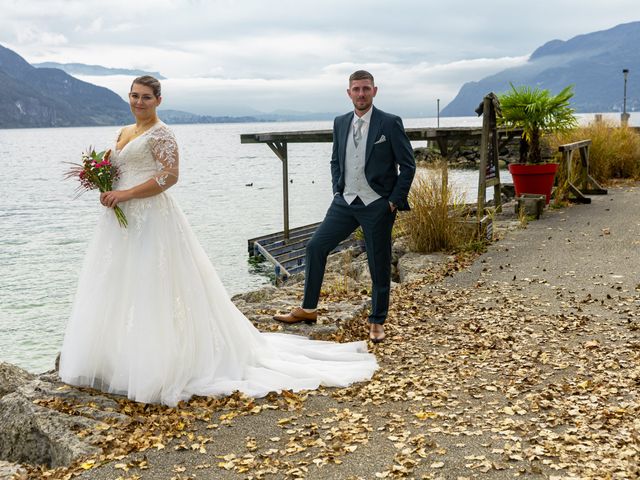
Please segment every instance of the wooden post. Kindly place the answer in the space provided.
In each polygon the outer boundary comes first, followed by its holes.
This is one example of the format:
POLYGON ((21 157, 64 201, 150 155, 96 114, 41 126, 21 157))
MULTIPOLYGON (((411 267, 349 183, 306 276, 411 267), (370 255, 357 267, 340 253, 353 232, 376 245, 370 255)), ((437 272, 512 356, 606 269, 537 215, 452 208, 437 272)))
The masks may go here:
POLYGON ((486 189, 492 185, 494 188, 494 204, 497 212, 501 211, 501 188, 499 168, 499 146, 497 126, 496 111, 491 95, 486 95, 483 100, 483 122, 481 138, 480 159, 478 187, 477 214, 478 220, 482 219, 485 214, 486 196, 486 189))
POLYGON ((490 107, 491 109, 490 113, 491 129, 491 156, 490 161, 492 175, 490 181, 493 185, 494 189, 494 203, 496 212, 501 212, 502 210, 501 186, 499 160, 499 145, 495 107, 492 102, 490 107))
POLYGON ((490 127, 489 114, 491 106, 491 99, 485 96, 483 100, 483 118, 480 151, 480 159, 478 183, 477 212, 478 219, 481 219, 484 215, 486 200, 486 173, 489 162, 488 155, 490 136, 490 127))
POLYGON ((288 187, 289 183, 288 176, 288 165, 287 142, 281 141, 274 141, 272 142, 267 142, 267 144, 282 162, 283 188, 283 200, 284 222, 283 234, 285 240, 289 240, 289 210, 288 187))

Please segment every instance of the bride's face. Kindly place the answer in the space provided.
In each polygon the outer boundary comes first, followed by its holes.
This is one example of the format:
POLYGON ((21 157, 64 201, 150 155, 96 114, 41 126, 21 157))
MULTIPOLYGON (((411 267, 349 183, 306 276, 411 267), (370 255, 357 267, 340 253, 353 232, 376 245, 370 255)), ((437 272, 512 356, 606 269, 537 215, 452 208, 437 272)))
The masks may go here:
POLYGON ((145 119, 153 117, 156 113, 156 109, 161 102, 161 97, 156 97, 150 87, 139 84, 133 84, 129 96, 130 107, 132 112, 137 119, 145 119))

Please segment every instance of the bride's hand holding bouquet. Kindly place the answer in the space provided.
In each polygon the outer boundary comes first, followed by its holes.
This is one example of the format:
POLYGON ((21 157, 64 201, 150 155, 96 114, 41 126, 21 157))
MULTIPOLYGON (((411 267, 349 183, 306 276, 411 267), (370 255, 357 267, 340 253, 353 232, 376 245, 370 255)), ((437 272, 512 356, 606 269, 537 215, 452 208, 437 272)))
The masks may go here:
POLYGON ((128 191, 120 190, 112 190, 110 191, 102 192, 100 196, 100 202, 105 206, 111 208, 120 208, 116 206, 118 203, 126 201, 131 200, 132 197, 128 191))

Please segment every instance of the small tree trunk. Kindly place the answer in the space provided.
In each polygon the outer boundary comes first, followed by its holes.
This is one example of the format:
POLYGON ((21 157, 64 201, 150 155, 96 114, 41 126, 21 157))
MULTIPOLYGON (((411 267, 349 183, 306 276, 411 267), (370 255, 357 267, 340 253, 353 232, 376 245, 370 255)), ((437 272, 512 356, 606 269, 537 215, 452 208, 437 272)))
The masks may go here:
POLYGON ((536 164, 541 162, 541 158, 540 135, 540 130, 534 129, 531 133, 531 137, 529 157, 530 162, 536 164))
POLYGON ((520 138, 519 149, 519 163, 526 163, 527 161, 529 146, 527 142, 524 138, 520 138))

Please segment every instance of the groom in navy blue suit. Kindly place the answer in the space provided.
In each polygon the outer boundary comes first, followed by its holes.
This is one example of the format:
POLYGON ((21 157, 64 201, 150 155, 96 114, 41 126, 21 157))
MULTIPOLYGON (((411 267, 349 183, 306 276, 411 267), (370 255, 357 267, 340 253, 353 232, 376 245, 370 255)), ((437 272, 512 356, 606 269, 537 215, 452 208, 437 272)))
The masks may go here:
POLYGON ((397 210, 409 210, 407 198, 415 171, 415 163, 412 147, 399 117, 382 111, 372 105, 377 92, 373 76, 368 72, 360 70, 350 75, 348 93, 355 110, 334 119, 331 169, 334 198, 323 221, 307 244, 304 298, 302 306, 285 315, 273 316, 277 320, 286 323, 317 322, 317 307, 328 254, 360 225, 363 229, 368 262, 372 280, 372 303, 369 317, 371 341, 378 343, 384 339, 384 323, 388 312, 391 276, 391 234, 397 210))

